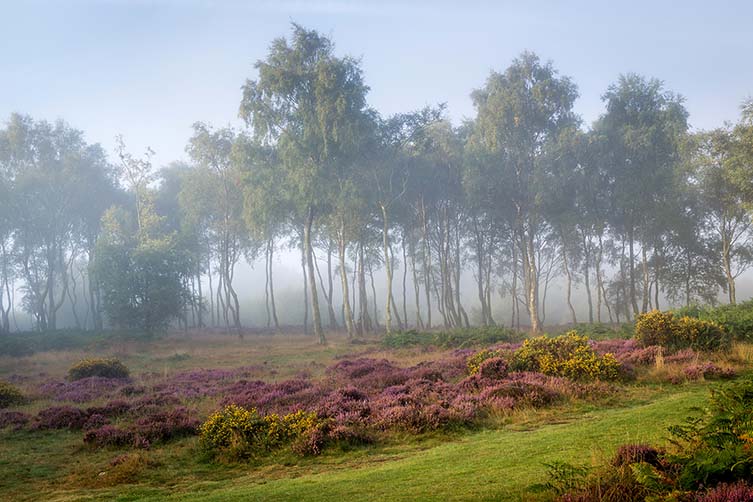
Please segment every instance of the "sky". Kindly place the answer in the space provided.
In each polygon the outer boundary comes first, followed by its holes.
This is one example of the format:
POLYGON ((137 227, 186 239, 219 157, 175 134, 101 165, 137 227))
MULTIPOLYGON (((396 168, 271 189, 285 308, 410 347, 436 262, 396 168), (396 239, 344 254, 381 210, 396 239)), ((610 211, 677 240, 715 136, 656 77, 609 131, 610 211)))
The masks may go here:
POLYGON ((320 31, 334 40, 337 54, 361 58, 371 106, 386 115, 444 102, 453 123, 475 115, 469 92, 482 86, 490 71, 503 71, 521 51, 532 50, 579 85, 580 97, 575 106, 587 126, 604 110, 600 95, 623 73, 634 72, 663 80, 668 89, 684 95, 692 126, 697 129, 713 128, 738 117, 740 101, 753 94, 753 2, 747 1, 561 1, 371 1, 322 0, 304 1, 114 0, 0 1, 0 121, 4 122, 13 111, 28 114, 37 119, 63 119, 84 132, 89 143, 99 142, 112 153, 115 135, 122 134, 130 150, 137 154, 151 146, 157 166, 186 157, 185 148, 194 121, 243 127, 237 117, 243 81, 255 77, 254 62, 265 57, 273 38, 289 35, 291 21, 320 31))

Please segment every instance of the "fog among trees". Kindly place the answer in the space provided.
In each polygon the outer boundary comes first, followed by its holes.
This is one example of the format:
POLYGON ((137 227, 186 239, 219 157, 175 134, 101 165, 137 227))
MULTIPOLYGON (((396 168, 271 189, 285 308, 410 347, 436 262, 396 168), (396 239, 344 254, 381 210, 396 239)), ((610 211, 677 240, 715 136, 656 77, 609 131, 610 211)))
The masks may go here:
POLYGON ((560 74, 555 64, 527 51, 469 90, 476 114, 464 123, 451 123, 442 103, 384 117, 371 106, 360 59, 340 54, 328 36, 295 24, 286 36, 274 40, 241 87, 238 98, 239 128, 220 127, 197 120, 186 148, 188 161, 155 166, 152 150, 134 151, 124 136, 110 155, 69 123, 14 113, 0 125, 0 333, 31 329, 43 331, 65 328, 162 330, 212 327, 242 334, 248 325, 276 330, 298 323, 323 343, 328 331, 343 330, 352 338, 371 332, 500 324, 541 333, 552 322, 553 305, 564 305, 568 322, 624 323, 653 308, 740 301, 737 280, 753 263, 753 101, 740 95, 740 115, 710 131, 694 130, 680 90, 670 89, 654 76, 625 73, 602 92, 603 110, 596 122, 586 124, 572 107, 579 94, 576 77, 560 74), (281 258, 298 272, 295 283, 280 284, 281 258), (254 267, 253 283, 239 286, 239 277, 249 264, 254 267), (253 302, 239 294, 239 288, 253 291, 253 302))

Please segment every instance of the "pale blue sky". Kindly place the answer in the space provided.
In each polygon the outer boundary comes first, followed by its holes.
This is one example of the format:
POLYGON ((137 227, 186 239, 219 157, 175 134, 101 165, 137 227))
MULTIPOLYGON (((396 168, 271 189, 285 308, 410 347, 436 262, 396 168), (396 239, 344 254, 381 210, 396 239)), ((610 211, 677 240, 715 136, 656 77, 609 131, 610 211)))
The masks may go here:
POLYGON ((740 101, 753 94, 753 2, 747 1, 514 2, 446 1, 296 1, 122 0, 16 1, 0 0, 0 120, 4 121, 13 110, 48 120, 63 118, 86 133, 89 142, 100 142, 111 152, 115 135, 121 133, 135 152, 149 144, 157 153, 157 164, 184 157, 184 147, 194 121, 239 125, 237 114, 243 80, 254 75, 253 62, 265 56, 271 39, 288 33, 291 20, 332 36, 338 53, 361 57, 372 105, 384 114, 410 110, 429 104, 447 102, 449 115, 456 123, 474 113, 468 93, 482 85, 490 70, 503 70, 521 50, 533 50, 578 84, 581 96, 575 107, 588 124, 602 112, 601 94, 623 72, 636 72, 664 80, 668 88, 684 95, 694 128, 711 128, 737 118, 740 101))

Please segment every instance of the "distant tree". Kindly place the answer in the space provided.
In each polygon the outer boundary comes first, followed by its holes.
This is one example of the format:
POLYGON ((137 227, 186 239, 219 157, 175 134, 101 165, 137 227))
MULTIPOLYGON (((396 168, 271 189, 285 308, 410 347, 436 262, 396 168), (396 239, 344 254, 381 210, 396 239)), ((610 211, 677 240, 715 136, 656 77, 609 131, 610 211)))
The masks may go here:
POLYGON ((577 94, 577 88, 568 77, 560 77, 550 63, 543 64, 535 54, 525 52, 503 73, 492 72, 484 87, 473 92, 472 97, 477 113, 473 130, 474 141, 486 149, 497 162, 496 176, 507 182, 502 197, 509 197, 512 211, 511 219, 514 236, 523 266, 523 280, 532 333, 541 331, 541 321, 539 313, 541 268, 537 261, 536 244, 546 230, 547 223, 543 207, 546 173, 551 169, 550 157, 545 153, 555 145, 563 132, 577 126, 578 120, 572 109, 577 94))
POLYGON ((133 210, 120 206, 114 206, 105 213, 102 220, 103 230, 97 241, 96 259, 94 266, 102 291, 104 310, 111 324, 117 327, 143 330, 150 333, 165 329, 174 320, 180 317, 189 298, 185 278, 191 273, 188 253, 179 247, 174 232, 165 232, 164 220, 155 211, 155 194, 149 184, 154 177, 151 162, 151 150, 142 158, 136 158, 127 152, 123 140, 119 139, 118 151, 121 162, 121 171, 133 198, 133 210))
POLYGON ((735 141, 733 130, 726 128, 720 128, 709 132, 698 134, 693 176, 698 187, 698 193, 706 212, 705 216, 720 256, 720 263, 725 277, 729 301, 732 305, 736 303, 736 278, 753 264, 753 221, 749 212, 743 207, 744 194, 734 181, 735 141))
POLYGON ((218 289, 223 293, 219 301, 224 307, 223 316, 241 336, 240 305, 233 283, 236 264, 245 253, 254 253, 256 248, 250 239, 243 216, 243 192, 241 186, 242 168, 235 159, 234 151, 239 136, 229 128, 215 130, 203 123, 196 123, 187 150, 192 159, 197 165, 197 175, 189 179, 186 189, 191 195, 185 194, 182 199, 184 209, 191 217, 194 222, 201 222, 206 225, 211 235, 210 242, 214 244, 219 263, 219 281, 218 289))
POLYGON ((334 55, 332 42, 315 31, 307 30, 294 24, 290 42, 283 38, 274 41, 266 60, 257 62, 258 80, 248 80, 244 86, 240 115, 253 128, 259 141, 276 145, 284 174, 284 185, 289 192, 303 221, 303 248, 307 267, 315 334, 322 344, 325 340, 321 324, 312 250, 312 230, 318 218, 326 217, 331 210, 333 186, 331 182, 338 166, 352 158, 366 105, 365 96, 368 89, 363 82, 361 68, 357 61, 349 57, 339 58, 334 55))
POLYGON ((671 201, 677 164, 681 161, 680 146, 687 129, 687 116, 682 97, 665 90, 661 81, 632 74, 620 76, 617 83, 609 87, 603 98, 608 111, 595 123, 595 129, 605 142, 604 159, 613 187, 612 193, 614 210, 611 219, 612 228, 626 241, 628 247, 627 266, 629 299, 634 315, 647 310, 649 281, 648 260, 657 236, 657 220, 668 213, 666 202, 671 201), (640 245, 642 257, 642 307, 639 307, 636 271, 636 243, 640 245))

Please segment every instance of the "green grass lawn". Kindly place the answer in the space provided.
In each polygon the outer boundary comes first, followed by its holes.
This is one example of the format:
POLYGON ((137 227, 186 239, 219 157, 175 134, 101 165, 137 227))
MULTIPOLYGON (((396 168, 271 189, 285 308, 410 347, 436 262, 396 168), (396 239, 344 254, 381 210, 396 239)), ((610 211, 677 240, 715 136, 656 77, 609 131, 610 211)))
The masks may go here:
POLYGON ((708 384, 696 384, 660 390, 646 390, 653 395, 648 399, 633 398, 629 406, 584 411, 564 410, 558 420, 556 412, 545 419, 561 423, 535 423, 454 435, 444 438, 438 436, 401 446, 363 448, 349 453, 331 452, 314 459, 289 459, 293 466, 274 462, 259 466, 235 466, 218 480, 218 468, 199 462, 176 467, 175 478, 171 483, 167 472, 159 473, 160 483, 143 482, 106 489, 64 491, 50 484, 44 498, 52 500, 210 500, 304 500, 327 501, 386 500, 546 500, 548 495, 530 491, 531 486, 546 480, 546 462, 561 461, 588 466, 603 463, 619 445, 631 442, 664 442, 668 425, 680 422, 691 413, 691 408, 702 405, 708 394, 708 384), (192 468, 205 470, 195 476, 188 475, 192 468))

